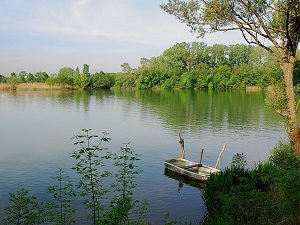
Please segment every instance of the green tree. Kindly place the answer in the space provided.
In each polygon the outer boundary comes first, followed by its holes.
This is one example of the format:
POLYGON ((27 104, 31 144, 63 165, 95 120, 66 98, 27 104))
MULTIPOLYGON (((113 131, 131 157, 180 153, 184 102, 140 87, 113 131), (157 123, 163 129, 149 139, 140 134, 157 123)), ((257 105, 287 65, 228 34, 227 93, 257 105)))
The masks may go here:
POLYGON ((207 1, 201 0, 191 0, 187 1, 177 0, 169 0, 167 4, 162 4, 160 7, 168 13, 173 15, 181 22, 185 23, 191 27, 192 31, 197 32, 200 36, 204 36, 205 34, 217 31, 228 31, 237 30, 241 32, 247 43, 256 45, 262 47, 270 53, 279 64, 283 72, 283 78, 284 96, 276 96, 283 98, 285 105, 284 110, 277 110, 287 121, 286 125, 288 137, 296 152, 300 155, 300 138, 293 81, 293 76, 296 58, 296 52, 300 39, 300 4, 299 0, 280 0, 276 1, 268 0, 246 1, 242 0, 230 0, 226 1, 218 0, 211 0, 207 1), (268 46, 267 43, 271 43, 274 48, 268 46))
POLYGON ((11 77, 7 78, 7 83, 11 85, 12 89, 15 90, 20 82, 20 80, 17 76, 16 73, 12 72, 11 75, 11 77))
POLYGON ((95 73, 92 77, 92 87, 96 89, 107 89, 111 88, 114 84, 114 80, 112 76, 110 75, 105 74, 103 71, 102 71, 95 73))
POLYGON ((45 72, 36 72, 34 76, 35 76, 36 81, 41 83, 45 83, 49 77, 49 75, 45 72))
POLYGON ((229 64, 231 67, 232 68, 235 66, 245 65, 249 64, 250 60, 250 56, 253 51, 253 49, 256 47, 249 45, 235 44, 237 45, 230 45, 229 47, 229 51, 228 56, 229 64))
POLYGON ((180 77, 179 88, 188 89, 190 89, 194 87, 196 82, 196 77, 195 79, 194 73, 190 72, 187 72, 183 73, 180 77))
POLYGON ((210 83, 212 78, 210 69, 208 64, 203 63, 199 63, 196 67, 194 71, 195 71, 197 81, 195 86, 198 88, 207 88, 209 83, 210 83))
POLYGON ((233 81, 229 78, 231 78, 232 74, 230 67, 226 65, 224 65, 217 68, 216 67, 216 72, 213 77, 213 83, 215 88, 226 88, 234 86, 234 84, 230 81, 233 81))
POLYGON ((0 83, 6 83, 7 82, 7 78, 5 76, 1 75, 0 76, 0 83))
POLYGON ((88 64, 84 64, 83 67, 83 74, 85 74, 88 78, 90 76, 89 67, 89 65, 88 64))
POLYGON ((66 84, 73 85, 74 80, 74 76, 75 72, 74 69, 73 69, 69 67, 65 67, 60 69, 58 74, 57 76, 57 80, 59 84, 66 84))
POLYGON ((90 80, 88 76, 86 74, 82 73, 83 74, 75 75, 74 76, 74 85, 77 85, 75 86, 82 88, 80 89, 84 89, 89 85, 90 81, 89 83, 90 80))
POLYGON ((130 66, 129 63, 125 63, 127 62, 121 64, 122 69, 122 73, 123 72, 127 74, 131 74, 135 72, 135 69, 130 66))
POLYGON ((18 75, 18 76, 20 83, 25 83, 26 81, 27 76, 27 72, 25 71, 21 71, 18 75))
POLYGON ((27 82, 30 83, 36 82, 36 80, 33 74, 31 73, 30 72, 27 76, 27 82))

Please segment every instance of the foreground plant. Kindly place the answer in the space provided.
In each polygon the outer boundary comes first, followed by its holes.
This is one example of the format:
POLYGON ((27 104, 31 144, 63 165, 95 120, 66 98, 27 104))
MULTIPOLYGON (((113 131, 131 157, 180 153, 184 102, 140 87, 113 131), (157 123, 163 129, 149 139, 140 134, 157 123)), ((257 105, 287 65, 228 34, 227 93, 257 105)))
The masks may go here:
POLYGON ((46 206, 48 210, 49 220, 51 222, 55 222, 55 224, 60 225, 74 224, 76 221, 74 217, 76 209, 72 207, 72 203, 75 199, 76 195, 75 191, 73 188, 73 184, 70 180, 68 176, 63 176, 64 171, 60 167, 57 175, 54 179, 58 184, 52 186, 52 185, 47 188, 47 193, 52 194, 52 199, 48 201, 46 206))
POLYGON ((111 186, 116 194, 117 194, 111 201, 110 209, 103 224, 112 224, 110 225, 119 224, 129 224, 129 220, 129 215, 133 209, 137 208, 140 210, 136 212, 138 216, 138 220, 130 223, 131 224, 141 224, 143 219, 145 218, 145 213, 147 209, 146 201, 139 206, 139 201, 133 197, 134 192, 133 192, 137 185, 134 177, 142 171, 134 163, 139 160, 139 155, 135 153, 132 149, 128 147, 128 144, 125 144, 125 147, 121 147, 120 151, 120 155, 114 155, 113 159, 115 160, 114 166, 119 169, 115 175, 115 182, 112 183, 111 186))
POLYGON ((79 182, 77 186, 80 190, 80 195, 85 197, 84 204, 92 212, 88 215, 88 219, 92 221, 94 225, 95 224, 99 224, 101 220, 104 207, 101 203, 101 201, 107 193, 109 191, 104 186, 102 181, 104 177, 108 177, 110 174, 110 172, 106 171, 99 172, 99 167, 104 167, 104 160, 110 158, 110 155, 108 153, 104 154, 105 148, 100 148, 100 145, 104 142, 109 142, 110 139, 107 132, 103 132, 102 138, 97 135, 90 135, 90 129, 81 129, 85 133, 82 135, 76 135, 72 138, 76 140, 74 144, 79 146, 81 148, 71 153, 71 157, 78 161, 77 162, 76 166, 72 168, 79 174, 81 175, 79 182), (93 139, 97 143, 95 144, 92 143, 93 139), (104 153, 101 156, 100 153, 104 153))
POLYGON ((9 200, 11 204, 11 205, 5 208, 4 211, 5 212, 7 216, 5 219, 5 224, 9 224, 13 225, 34 224, 36 225, 44 223, 46 220, 46 213, 42 202, 38 202, 35 196, 33 196, 29 195, 29 190, 24 189, 23 188, 17 192, 16 194, 10 193, 9 194, 9 200))

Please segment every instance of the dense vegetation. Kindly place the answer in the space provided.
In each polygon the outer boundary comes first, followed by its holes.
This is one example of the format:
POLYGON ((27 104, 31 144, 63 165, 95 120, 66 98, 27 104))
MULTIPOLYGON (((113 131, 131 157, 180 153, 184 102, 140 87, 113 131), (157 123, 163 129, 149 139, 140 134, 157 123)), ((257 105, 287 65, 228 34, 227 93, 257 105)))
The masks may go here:
POLYGON ((239 225, 248 224, 254 225, 263 224, 280 224, 293 225, 300 224, 300 157, 296 154, 291 145, 279 143, 272 151, 268 161, 259 163, 253 170, 245 169, 246 161, 245 155, 239 154, 234 156, 231 167, 226 169, 219 174, 211 176, 203 191, 203 196, 208 212, 206 219, 205 224, 219 224, 226 225, 235 224, 239 225))
MULTIPOLYGON (((209 46, 202 42, 184 43, 177 44, 170 48, 165 50, 160 56, 152 57, 151 59, 141 58, 139 68, 133 68, 127 63, 121 64, 123 73, 106 73, 102 71, 92 74, 89 71, 89 65, 84 64, 81 72, 78 67, 75 69, 68 67, 61 68, 58 73, 49 75, 44 72, 38 72, 33 74, 22 71, 18 74, 13 72, 9 78, 0 75, 0 82, 15 85, 22 83, 40 82, 52 85, 56 84, 67 85, 83 89, 89 88, 96 89, 107 89, 112 87, 123 88, 130 88, 134 87, 139 89, 160 88, 168 89, 177 88, 187 89, 194 88, 243 88, 251 86, 255 86, 265 88, 271 84, 276 83, 283 78, 283 72, 268 52, 260 48, 249 45, 237 44, 228 46, 220 44, 209 46)), ((294 72, 295 78, 295 84, 299 84, 300 70, 300 59, 298 58, 296 62, 296 67, 294 72)))

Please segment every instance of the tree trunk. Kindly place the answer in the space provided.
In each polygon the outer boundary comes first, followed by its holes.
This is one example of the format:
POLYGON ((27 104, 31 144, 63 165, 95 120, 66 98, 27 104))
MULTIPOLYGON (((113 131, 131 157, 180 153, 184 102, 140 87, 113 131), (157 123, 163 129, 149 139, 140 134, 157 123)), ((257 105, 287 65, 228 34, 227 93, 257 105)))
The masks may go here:
POLYGON ((291 56, 289 59, 289 62, 286 62, 281 65, 282 68, 284 73, 284 77, 286 88, 286 93, 288 101, 287 104, 287 111, 288 115, 287 128, 288 137, 291 144, 294 148, 296 152, 296 153, 300 155, 300 139, 298 123, 297 113, 293 83, 293 74, 295 62, 295 58, 291 56))

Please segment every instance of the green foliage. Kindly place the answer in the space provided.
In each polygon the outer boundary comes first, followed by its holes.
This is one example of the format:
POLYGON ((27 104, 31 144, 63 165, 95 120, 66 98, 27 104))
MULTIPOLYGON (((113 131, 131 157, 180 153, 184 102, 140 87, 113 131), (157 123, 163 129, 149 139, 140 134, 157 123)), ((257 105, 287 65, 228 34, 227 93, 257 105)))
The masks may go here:
POLYGON ((7 78, 7 83, 11 85, 13 89, 16 89, 17 85, 20 83, 20 79, 19 78, 15 76, 10 76, 12 77, 7 78))
POLYGON ((120 151, 120 155, 113 155, 114 165, 118 170, 115 176, 115 181, 110 185, 116 195, 111 201, 110 209, 105 218, 103 222, 108 225, 121 224, 129 224, 129 216, 132 210, 136 208, 141 210, 138 211, 139 219, 132 224, 140 224, 145 217, 145 212, 147 209, 147 203, 145 202, 140 205, 138 200, 133 197, 134 190, 137 185, 135 179, 136 175, 142 171, 134 163, 139 160, 139 155, 135 153, 132 149, 128 147, 128 144, 125 144, 125 147, 121 147, 120 151))
POLYGON ((104 186, 101 179, 110 175, 110 172, 106 171, 99 172, 99 166, 104 166, 104 159, 110 158, 109 154, 98 155, 106 150, 105 148, 100 148, 100 145, 104 142, 108 142, 111 138, 107 137, 108 133, 104 132, 102 138, 97 135, 90 135, 89 133, 90 129, 81 129, 85 133, 82 135, 76 135, 72 138, 77 141, 73 145, 79 145, 81 148, 71 153, 71 157, 78 161, 77 162, 76 166, 72 168, 81 176, 77 186, 81 191, 81 196, 85 197, 84 204, 87 208, 91 210, 90 214, 88 215, 88 219, 92 221, 94 225, 100 222, 102 212, 104 207, 100 202, 108 191, 104 186), (93 139, 97 140, 96 144, 92 143, 93 139))
POLYGON ((36 225, 44 223, 46 219, 46 213, 44 209, 43 204, 42 202, 38 202, 35 196, 30 196, 29 194, 29 190, 22 189, 16 192, 16 194, 10 193, 9 194, 9 200, 11 203, 11 205, 5 208, 4 211, 5 212, 7 216, 5 219, 5 224, 18 225, 36 225))
POLYGON ((134 76, 133 74, 127 75, 129 74, 118 74, 117 76, 116 74, 115 80, 114 87, 123 88, 130 88, 135 87, 135 81, 134 76))
POLYGON ((72 68, 68 67, 63 67, 65 68, 61 68, 57 76, 57 82, 60 84, 66 84, 73 85, 74 80, 74 76, 75 72, 72 68))
POLYGON ((280 169, 287 170, 294 168, 300 168, 300 157, 296 155, 291 145, 281 142, 279 142, 277 146, 272 149, 269 159, 270 161, 271 162, 280 168, 280 169))
POLYGON ((102 71, 98 72, 100 73, 94 73, 96 74, 92 76, 92 88, 97 89, 107 89, 111 88, 114 84, 115 83, 114 78, 112 75, 108 75, 106 74, 102 71))
POLYGON ((226 65, 224 65, 217 68, 216 67, 216 72, 213 77, 213 83, 215 88, 228 88, 234 86, 235 86, 235 84, 231 82, 230 83, 230 79, 232 75, 232 73, 230 67, 226 65))
POLYGON ((91 76, 90 75, 89 69, 89 65, 88 64, 84 64, 83 67, 83 74, 87 77, 91 76))
POLYGON ((72 203, 75 199, 76 195, 75 191, 73 188, 73 184, 70 180, 68 176, 63 176, 64 171, 60 167, 57 175, 54 179, 58 184, 52 186, 52 185, 47 188, 47 193, 51 194, 53 198, 46 203, 46 207, 48 210, 49 221, 54 223, 58 225, 74 224, 76 221, 74 217, 76 209, 72 207, 72 203))
POLYGON ((267 106, 271 108, 282 116, 287 118, 288 114, 287 115, 288 105, 288 100, 287 96, 285 92, 284 86, 282 82, 277 82, 277 83, 267 89, 266 102, 267 106))
POLYGON ((300 175, 299 171, 300 165, 300 158, 293 150, 291 146, 287 144, 280 143, 272 150, 270 160, 258 164, 253 170, 245 169, 246 159, 244 154, 238 154, 233 157, 231 168, 227 168, 218 174, 213 174, 210 178, 202 191, 208 213, 205 219, 204 224, 292 224, 299 224, 300 218, 300 195, 299 191, 300 185, 300 175))
POLYGON ((7 78, 5 76, 1 75, 0 76, 0 83, 6 83, 7 82, 7 78))
POLYGON ((80 89, 84 89, 89 85, 90 81, 89 76, 83 73, 82 74, 76 75, 74 77, 74 85, 77 85, 75 86, 82 88, 80 89))
POLYGON ((187 72, 183 73, 180 77, 179 88, 185 89, 189 89, 193 88, 196 82, 196 79, 193 73, 190 73, 187 72))

